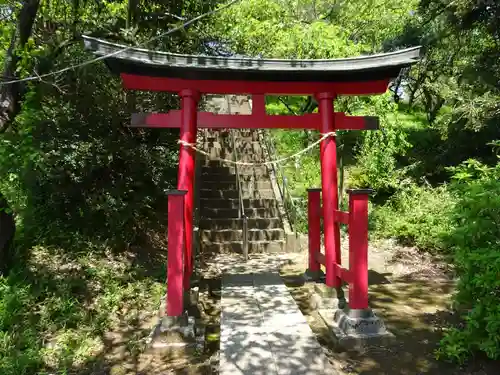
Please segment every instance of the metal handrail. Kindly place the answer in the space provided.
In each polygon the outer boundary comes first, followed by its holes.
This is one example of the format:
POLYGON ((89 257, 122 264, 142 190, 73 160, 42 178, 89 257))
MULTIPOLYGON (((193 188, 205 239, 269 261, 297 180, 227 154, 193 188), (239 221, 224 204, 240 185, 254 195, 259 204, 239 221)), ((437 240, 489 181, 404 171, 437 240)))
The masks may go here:
MULTIPOLYGON (((297 226, 298 214, 294 199, 287 185, 287 178, 281 165, 276 163, 272 163, 271 166, 273 173, 276 177, 278 187, 283 203, 285 211, 292 229, 296 231, 297 226), (281 186, 280 183, 280 178, 278 178, 278 170, 281 177, 281 186), (275 166, 278 165, 278 168, 275 166)), ((260 129, 261 134, 270 158, 272 160, 277 160, 278 155, 272 136, 264 129, 260 129)), ((249 102, 251 109, 253 105, 249 102)))
MULTIPOLYGON (((276 163, 272 163, 271 166, 275 175, 282 199, 283 199, 284 207, 288 217, 292 230, 296 230, 298 212, 297 207, 295 204, 294 199, 288 187, 287 182, 287 178, 283 168, 281 164, 276 163)), ((278 158, 278 154, 272 137, 266 129, 261 129, 262 133, 262 137, 266 145, 268 151, 272 160, 276 160, 278 158)))
MULTIPOLYGON (((246 215, 243 200, 242 191, 241 180, 238 169, 238 165, 237 163, 238 159, 234 129, 231 129, 230 132, 232 145, 233 155, 233 159, 235 167, 235 172, 237 183, 238 197, 239 201, 238 208, 238 218, 242 220, 242 253, 245 260, 249 259, 248 258, 248 219, 246 215)), ((231 114, 231 112, 229 96, 226 96, 228 108, 228 114, 231 114)))

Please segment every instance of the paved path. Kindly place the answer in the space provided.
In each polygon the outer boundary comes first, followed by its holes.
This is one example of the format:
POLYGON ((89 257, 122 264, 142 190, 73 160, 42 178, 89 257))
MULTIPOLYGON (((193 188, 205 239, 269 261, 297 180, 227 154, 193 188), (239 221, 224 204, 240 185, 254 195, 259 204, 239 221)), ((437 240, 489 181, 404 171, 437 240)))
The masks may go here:
POLYGON ((227 267, 222 279, 222 300, 220 368, 220 375, 306 375, 333 374, 337 373, 329 362, 322 348, 317 341, 305 318, 301 313, 278 273, 276 264, 264 258, 249 261, 247 264, 237 264, 236 269, 227 267))

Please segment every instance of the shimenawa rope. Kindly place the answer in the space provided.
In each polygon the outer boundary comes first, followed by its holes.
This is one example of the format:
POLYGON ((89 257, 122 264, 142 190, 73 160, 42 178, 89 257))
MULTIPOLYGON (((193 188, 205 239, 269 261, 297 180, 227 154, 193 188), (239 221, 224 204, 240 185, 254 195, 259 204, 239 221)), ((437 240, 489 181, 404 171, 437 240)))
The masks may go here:
POLYGON ((336 132, 330 132, 325 134, 319 139, 304 149, 292 155, 286 157, 271 161, 263 162, 252 162, 254 163, 246 162, 242 162, 225 159, 217 157, 213 157, 207 152, 196 147, 196 145, 179 139, 178 143, 186 147, 189 147, 195 151, 211 158, 211 160, 219 161, 235 165, 248 166, 255 166, 270 165, 282 163, 295 158, 307 152, 315 147, 327 138, 331 136, 335 136, 336 132))

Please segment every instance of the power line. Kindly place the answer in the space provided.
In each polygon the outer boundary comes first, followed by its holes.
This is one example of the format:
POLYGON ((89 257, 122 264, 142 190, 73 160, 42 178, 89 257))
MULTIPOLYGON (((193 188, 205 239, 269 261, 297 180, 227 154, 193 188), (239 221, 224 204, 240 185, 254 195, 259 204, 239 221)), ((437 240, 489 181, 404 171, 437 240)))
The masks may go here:
MULTIPOLYGON (((31 76, 20 79, 3 82, 0 82, 0 87, 6 85, 20 82, 24 82, 38 80, 54 75, 66 72, 67 71, 83 67, 119 54, 137 46, 129 46, 117 51, 89 60, 79 64, 72 65, 62 69, 40 75, 31 76)), ((195 22, 201 19, 214 14, 227 8, 242 0, 233 0, 221 7, 202 14, 182 24, 148 40, 139 45, 143 45, 164 37, 186 27, 195 22)))

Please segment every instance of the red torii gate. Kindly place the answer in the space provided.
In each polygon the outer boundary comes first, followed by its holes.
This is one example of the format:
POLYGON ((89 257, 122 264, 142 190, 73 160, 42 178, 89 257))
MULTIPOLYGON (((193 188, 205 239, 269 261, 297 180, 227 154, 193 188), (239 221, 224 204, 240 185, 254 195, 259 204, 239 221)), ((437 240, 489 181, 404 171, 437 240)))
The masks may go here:
MULTIPOLYGON (((169 251, 167 315, 174 317, 184 314, 182 298, 184 291, 188 290, 193 269, 192 248, 192 233, 195 163, 195 151, 185 144, 195 144, 197 128, 266 128, 313 129, 327 135, 320 145, 321 175, 325 245, 325 256, 319 254, 319 227, 316 219, 310 220, 310 272, 319 272, 319 262, 326 266, 326 286, 340 288, 342 279, 356 279, 340 266, 340 223, 351 223, 358 228, 360 221, 352 219, 356 212, 364 218, 367 199, 352 199, 353 212, 347 213, 338 211, 337 153, 334 132, 338 130, 366 130, 378 128, 378 119, 374 117, 347 116, 333 111, 333 100, 340 95, 368 95, 385 93, 390 81, 398 76, 401 70, 415 63, 419 59, 420 48, 416 47, 391 53, 343 59, 321 60, 290 60, 235 58, 183 55, 132 48, 89 37, 84 37, 86 47, 101 56, 112 55, 104 61, 112 71, 120 75, 124 88, 130 90, 175 92, 181 97, 181 109, 163 113, 137 114, 132 115, 131 127, 180 128, 180 145, 178 189, 169 199, 169 219, 177 209, 184 212, 184 221, 169 220, 169 251), (252 115, 216 114, 196 111, 202 94, 244 94, 253 96, 252 115), (319 112, 300 116, 268 115, 265 110, 265 95, 313 95, 318 102, 319 112)), ((352 307, 359 310, 367 309, 367 290, 366 295, 357 299, 352 307)), ((318 196, 311 192, 310 213, 320 209, 318 196)), ((352 243, 361 248, 367 247, 367 241, 353 239, 352 243)))

